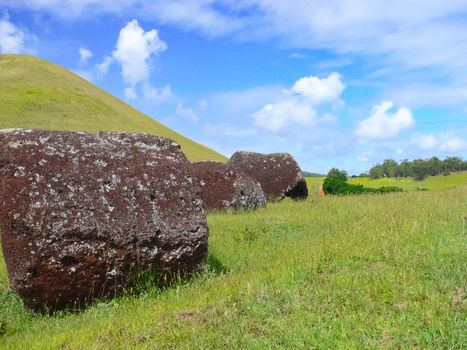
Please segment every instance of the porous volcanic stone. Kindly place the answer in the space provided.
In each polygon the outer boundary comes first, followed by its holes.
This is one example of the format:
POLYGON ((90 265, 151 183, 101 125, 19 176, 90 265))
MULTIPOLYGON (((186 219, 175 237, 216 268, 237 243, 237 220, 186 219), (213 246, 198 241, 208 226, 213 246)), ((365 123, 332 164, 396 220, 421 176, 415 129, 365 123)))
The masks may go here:
POLYGON ((95 135, 84 133, 20 130, 2 130, 0 134, 0 227, 2 234, 2 246, 12 289, 33 309, 57 309, 82 306, 93 299, 114 296, 131 287, 141 272, 153 271, 162 284, 177 275, 197 272, 203 268, 207 252, 208 230, 199 187, 190 167, 178 144, 170 140, 143 134, 101 132, 95 135))
POLYGON ((293 157, 287 153, 279 153, 265 154, 240 151, 233 154, 228 163, 233 169, 244 173, 254 178, 260 183, 265 195, 268 200, 281 200, 285 196, 295 199, 305 199, 308 195, 307 185, 299 166, 293 157))
POLYGON ((242 173, 236 171, 226 164, 214 161, 206 161, 202 162, 193 163, 194 172, 200 181, 201 195, 206 209, 210 210, 239 209, 249 210, 265 206, 266 204, 266 199, 260 184, 251 177, 242 173))

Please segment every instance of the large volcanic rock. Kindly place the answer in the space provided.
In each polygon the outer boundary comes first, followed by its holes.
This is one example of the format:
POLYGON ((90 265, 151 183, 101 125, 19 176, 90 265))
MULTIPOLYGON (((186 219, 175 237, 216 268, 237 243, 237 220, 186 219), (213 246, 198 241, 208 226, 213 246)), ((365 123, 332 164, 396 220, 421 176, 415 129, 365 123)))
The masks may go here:
POLYGON ((289 153, 280 153, 264 154, 252 152, 245 152, 241 151, 233 154, 228 163, 233 169, 244 173, 256 179, 260 184, 268 200, 281 200, 285 196, 295 199, 305 199, 308 195, 307 185, 300 168, 294 158, 289 153))
POLYGON ((82 133, 18 130, 2 130, 0 134, 0 222, 3 250, 12 287, 30 308, 41 309, 45 306, 50 309, 79 306, 95 298, 110 297, 132 287, 138 275, 151 270, 159 278, 159 282, 167 281, 177 275, 197 272, 203 268, 207 252, 208 230, 199 188, 189 163, 175 142, 150 135, 140 134, 102 132, 95 135, 82 133))
POLYGON ((251 177, 236 171, 226 164, 213 161, 205 161, 192 164, 194 172, 200 181, 201 192, 201 196, 205 204, 205 208, 209 210, 238 209, 242 209, 249 210, 265 206, 266 202, 265 196, 260 184, 251 177))

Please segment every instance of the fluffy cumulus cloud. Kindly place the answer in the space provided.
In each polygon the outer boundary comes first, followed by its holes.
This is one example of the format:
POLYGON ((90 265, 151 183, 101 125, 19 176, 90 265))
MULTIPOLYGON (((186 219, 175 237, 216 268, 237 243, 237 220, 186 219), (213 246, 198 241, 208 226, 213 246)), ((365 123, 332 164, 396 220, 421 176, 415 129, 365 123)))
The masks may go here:
POLYGON ((375 139, 388 139, 396 137, 402 131, 413 126, 415 122, 410 109, 402 107, 391 113, 390 111, 394 106, 393 102, 385 101, 379 105, 375 106, 370 117, 359 122, 355 131, 355 135, 362 138, 375 139))
POLYGON ((294 93, 309 99, 312 105, 315 105, 328 102, 332 102, 338 100, 345 87, 341 80, 341 77, 339 73, 334 72, 326 78, 321 79, 314 76, 305 77, 301 78, 295 82, 291 90, 294 93))
POLYGON ((174 97, 170 86, 168 85, 158 88, 153 87, 150 82, 153 61, 156 56, 167 49, 166 43, 160 39, 157 29, 153 29, 149 31, 145 31, 139 24, 137 20, 131 20, 121 29, 114 49, 111 54, 104 57, 101 62, 91 67, 87 67, 89 59, 94 56, 91 50, 81 46, 78 51, 80 56, 79 67, 74 72, 90 81, 103 78, 109 71, 113 64, 117 64, 121 70, 121 75, 126 86, 123 91, 124 95, 126 99, 134 99, 140 96, 154 104, 165 102, 174 97))
POLYGON ((295 98, 291 98, 286 100, 264 106, 262 109, 253 114, 256 125, 264 130, 271 132, 276 132, 284 129, 287 125, 296 124, 308 125, 315 119, 316 113, 311 105, 301 102, 295 98))
POLYGON ((316 118, 317 113, 316 108, 321 105, 339 101, 341 94, 346 86, 342 83, 340 74, 333 72, 328 77, 322 78, 313 76, 303 77, 297 80, 290 89, 284 89, 281 98, 276 102, 267 104, 258 111, 252 114, 256 125, 263 130, 270 132, 278 132, 284 129, 288 126, 295 126, 295 124, 310 125, 316 118))
POLYGON ((80 47, 79 50, 80 62, 79 60, 80 65, 86 65, 89 59, 92 58, 93 54, 89 49, 82 47, 80 47))
POLYGON ((167 49, 166 43, 160 39, 156 29, 145 32, 140 26, 137 20, 131 20, 125 27, 121 29, 117 42, 115 51, 113 53, 113 58, 120 64, 124 81, 128 84, 127 91, 132 91, 131 94, 136 94, 135 88, 138 83, 149 80, 150 74, 150 59, 152 55, 155 55, 167 49))
POLYGON ((9 17, 6 12, 2 17, 0 14, 0 53, 8 53, 12 54, 23 53, 27 53, 28 51, 25 46, 27 35, 27 31, 23 30, 10 21, 9 17))
POLYGON ((134 19, 121 29, 118 38, 115 49, 111 55, 104 58, 103 62, 96 66, 98 76, 102 76, 106 74, 113 62, 117 62, 121 68, 122 77, 127 86, 124 91, 125 97, 129 99, 138 97, 137 90, 138 84, 143 83, 145 84, 144 92, 145 96, 155 96, 159 98, 159 94, 166 95, 168 90, 163 90, 160 92, 150 87, 148 80, 151 74, 151 59, 167 49, 166 43, 161 40, 156 29, 145 32, 143 28, 139 25, 138 21, 134 19))

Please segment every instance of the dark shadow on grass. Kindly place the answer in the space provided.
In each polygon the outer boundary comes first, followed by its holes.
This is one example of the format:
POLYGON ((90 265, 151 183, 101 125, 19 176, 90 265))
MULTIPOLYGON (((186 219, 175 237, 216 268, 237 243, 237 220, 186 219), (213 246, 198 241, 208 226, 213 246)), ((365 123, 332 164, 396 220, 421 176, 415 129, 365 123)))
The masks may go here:
POLYGON ((228 272, 229 272, 229 270, 213 253, 209 253, 207 258, 206 265, 206 271, 209 272, 216 274, 224 274, 228 272))

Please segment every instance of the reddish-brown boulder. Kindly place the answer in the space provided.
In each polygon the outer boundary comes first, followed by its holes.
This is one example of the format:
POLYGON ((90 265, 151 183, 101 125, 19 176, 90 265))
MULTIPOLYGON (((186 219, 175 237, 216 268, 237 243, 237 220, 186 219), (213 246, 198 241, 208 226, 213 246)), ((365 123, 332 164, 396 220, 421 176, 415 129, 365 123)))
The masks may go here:
POLYGON ((300 168, 298 164, 290 154, 286 153, 280 153, 264 154, 252 152, 245 152, 241 151, 233 154, 228 163, 233 169, 244 173, 254 178, 260 183, 265 195, 268 200, 281 200, 285 196, 295 199, 305 199, 308 195, 307 185, 300 168))
POLYGON ((0 134, 0 227, 2 234, 2 245, 11 286, 29 307, 36 309, 56 309, 81 306, 93 299, 114 296, 130 288, 141 273, 152 271, 161 283, 181 274, 195 273, 203 268, 207 252, 208 230, 199 187, 188 162, 177 144, 171 140, 143 134, 101 132, 95 135, 84 133, 18 130, 2 130, 0 134))
POLYGON ((214 161, 205 161, 192 164, 193 169, 200 182, 201 192, 201 196, 207 210, 242 209, 249 210, 265 206, 266 199, 259 183, 251 177, 236 171, 226 164, 214 161))

